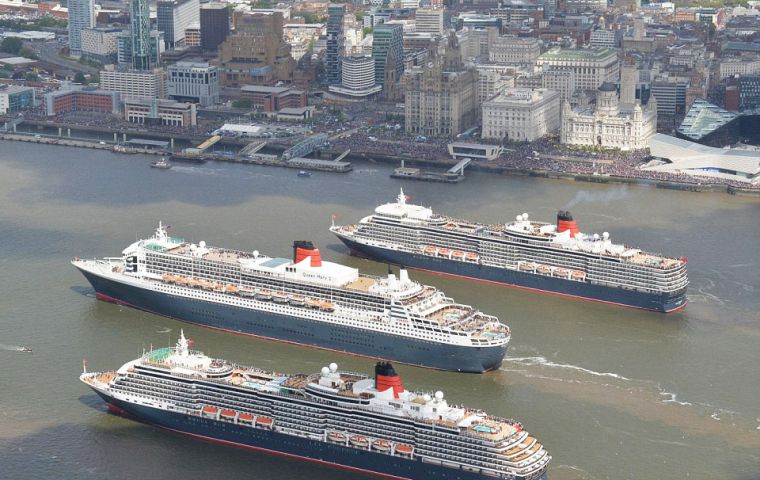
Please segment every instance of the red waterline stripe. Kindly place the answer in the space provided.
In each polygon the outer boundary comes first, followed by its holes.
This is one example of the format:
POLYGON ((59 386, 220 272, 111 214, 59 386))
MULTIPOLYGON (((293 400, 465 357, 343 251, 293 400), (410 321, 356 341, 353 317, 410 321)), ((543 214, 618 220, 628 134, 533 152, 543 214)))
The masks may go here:
MULTIPOLYGON (((288 340, 259 335, 251 333, 235 331, 216 326, 198 323, 158 313, 109 296, 96 291, 96 298, 107 302, 126 306, 151 313, 157 315, 175 319, 182 322, 202 327, 239 335, 252 337, 277 342, 343 354, 360 358, 366 358, 376 360, 391 360, 397 363, 423 368, 428 368, 436 370, 449 371, 439 368, 405 362, 398 360, 371 356, 357 353, 338 350, 326 347, 311 345, 288 340)), ((483 372, 498 370, 499 366, 483 372)))
MULTIPOLYGON (((459 278, 485 283, 531 291, 551 294, 575 299, 612 305, 639 309, 661 313, 659 310, 603 300, 563 293, 549 290, 545 290, 533 287, 522 286, 513 284, 472 277, 464 276, 446 272, 430 270, 417 267, 408 267, 416 270, 423 271, 437 275, 459 278)), ((684 303, 675 309, 667 310, 663 313, 670 313, 676 312, 686 307, 686 300, 684 303)))

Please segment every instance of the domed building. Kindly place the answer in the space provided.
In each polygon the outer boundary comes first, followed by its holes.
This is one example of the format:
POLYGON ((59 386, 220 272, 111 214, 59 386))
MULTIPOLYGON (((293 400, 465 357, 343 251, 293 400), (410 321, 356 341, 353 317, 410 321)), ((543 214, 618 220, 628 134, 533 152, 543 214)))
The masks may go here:
POLYGON ((647 148, 649 138, 656 133, 657 117, 655 101, 653 97, 644 109, 638 102, 631 105, 621 105, 618 96, 616 86, 606 81, 598 88, 596 96, 596 108, 592 111, 587 108, 573 110, 567 100, 563 104, 562 111, 561 144, 597 146, 607 148, 617 148, 623 150, 634 150, 647 148))

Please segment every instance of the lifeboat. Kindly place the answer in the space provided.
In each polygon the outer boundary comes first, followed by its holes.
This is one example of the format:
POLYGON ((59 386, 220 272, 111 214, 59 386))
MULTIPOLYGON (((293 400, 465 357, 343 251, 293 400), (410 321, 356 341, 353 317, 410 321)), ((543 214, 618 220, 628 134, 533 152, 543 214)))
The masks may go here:
POLYGON ((424 247, 424 253, 431 255, 435 255, 437 250, 437 248, 433 246, 428 246, 424 247))
POLYGON ((380 439, 378 439, 372 442, 372 446, 374 449, 382 452, 386 452, 390 450, 391 446, 390 442, 386 440, 380 439))
POLYGON ((556 275, 562 277, 567 278, 569 273, 568 270, 560 268, 555 271, 556 275))
POLYGON ((214 284, 211 282, 203 280, 200 280, 199 283, 202 289, 205 290, 211 291, 214 287, 214 284))
POLYGON ((225 292, 229 294, 237 294, 238 292, 238 288, 234 285, 227 285, 225 288, 225 292))
POLYGON ((545 265, 539 265, 537 269, 538 272, 542 274, 550 274, 551 272, 551 268, 545 265))
POLYGON ((411 456, 413 452, 413 447, 407 444, 398 444, 395 449, 395 452, 401 455, 407 456, 411 456))
POLYGON ((208 405, 203 407, 202 412, 203 416, 215 417, 217 413, 219 410, 218 408, 213 406, 208 405))
POLYGON ((188 280, 183 277, 181 277, 177 276, 176 278, 175 276, 175 283, 178 285, 186 285, 188 284, 188 280))
POLYGON ((572 278, 578 280, 583 280, 586 276, 586 274, 584 272, 580 271, 574 271, 572 274, 572 278))
POLYGON ((335 308, 334 307, 334 303, 322 301, 324 302, 320 302, 320 310, 328 312, 333 312, 335 308))
POLYGON ((226 409, 221 411, 220 416, 221 417, 225 419, 231 420, 235 418, 236 414, 237 413, 233 410, 229 409, 226 409))
POLYGON ((305 305, 305 301, 303 296, 297 295, 291 295, 289 301, 290 305, 301 307, 305 305))
POLYGON ((272 293, 267 290, 260 290, 255 292, 255 298, 258 300, 267 301, 272 300, 272 293))
POLYGON ((312 299, 306 299, 305 303, 307 307, 314 308, 320 308, 320 301, 312 299))
POLYGON ((537 265, 531 262, 527 262, 525 263, 521 263, 519 267, 521 269, 519 270, 530 271, 534 271, 537 265))
POLYGON ((241 422, 248 423, 252 423, 254 418, 252 414, 248 413, 240 413, 238 417, 238 421, 241 422))
POLYGON ((443 256, 448 257, 451 252, 451 250, 444 248, 440 248, 442 249, 439 249, 438 253, 443 256))
POLYGON ((194 279, 190 278, 192 279, 187 279, 187 284, 189 287, 196 288, 200 286, 200 282, 198 280, 194 279))
POLYGON ((276 303, 288 303, 289 300, 287 295, 282 293, 273 293, 271 299, 276 303))
POLYGON ((465 256, 465 253, 460 251, 454 251, 452 255, 454 259, 461 260, 463 260, 465 256))
POLYGON ((263 416, 256 418, 256 425, 266 428, 270 428, 273 424, 273 419, 269 417, 263 416))
POLYGON ((368 440, 364 436, 360 435, 354 435, 349 440, 351 444, 357 447, 359 447, 366 448, 369 444, 368 440))
POLYGON ((331 431, 327 433, 327 436, 328 440, 335 442, 341 443, 345 442, 346 438, 345 434, 335 431, 331 431))
POLYGON ((175 282, 175 278, 173 275, 169 274, 165 274, 162 276, 162 280, 167 283, 173 283, 175 282))
POLYGON ((242 297, 246 297, 250 298, 255 296, 255 292, 252 290, 245 288, 240 288, 238 294, 242 297))
POLYGON ((222 284, 218 284, 214 285, 214 290, 220 292, 224 292, 226 288, 226 285, 222 284))
POLYGON ((467 260, 472 261, 476 261, 480 258, 479 257, 476 253, 471 252, 467 252, 465 256, 467 260))

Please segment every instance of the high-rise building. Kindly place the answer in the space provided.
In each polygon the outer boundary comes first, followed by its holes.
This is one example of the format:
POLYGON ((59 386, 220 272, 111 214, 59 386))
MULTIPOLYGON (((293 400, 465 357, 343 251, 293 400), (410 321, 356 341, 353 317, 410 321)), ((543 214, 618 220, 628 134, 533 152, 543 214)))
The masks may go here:
POLYGON ((205 106, 216 104, 219 100, 219 81, 218 68, 207 63, 178 62, 167 67, 167 93, 170 98, 181 101, 192 101, 205 106))
POLYGON ((95 17, 93 0, 68 0, 68 20, 69 48, 71 55, 77 56, 81 55, 81 31, 86 28, 91 28, 95 26, 95 17))
POLYGON ((328 8, 327 39, 325 63, 325 67, 327 82, 332 85, 336 85, 341 83, 341 63, 344 52, 344 27, 345 5, 341 4, 330 4, 328 8))
POLYGON ((200 14, 200 7, 199 0, 159 0, 157 3, 157 22, 158 30, 164 33, 165 49, 171 49, 185 45, 185 31, 187 27, 195 23, 199 22, 200 14))
POLYGON ((477 94, 477 72, 472 68, 466 68, 462 61, 456 35, 452 33, 448 38, 442 54, 435 47, 429 50, 426 64, 412 67, 404 73, 405 103, 405 124, 406 132, 431 137, 452 137, 476 124, 479 114, 477 94))
POLYGON ((415 31, 421 33, 429 33, 437 35, 442 35, 444 31, 444 9, 421 8, 416 10, 416 26, 415 31))
POLYGON ((152 66, 159 65, 160 61, 160 56, 164 51, 163 32, 153 30, 149 32, 148 41, 147 58, 142 55, 135 56, 133 53, 134 39, 131 30, 118 35, 117 40, 117 62, 119 66, 126 69, 139 70, 150 70, 150 68, 145 68, 144 65, 152 66))
POLYGON ((533 64, 540 55, 540 42, 537 38, 510 36, 498 36, 490 46, 488 54, 491 62, 514 65, 522 65, 533 64))
POLYGON ((243 14, 236 20, 236 31, 221 45, 219 54, 221 82, 223 86, 236 87, 243 85, 274 85, 279 82, 292 83, 296 63, 290 53, 291 47, 283 38, 283 15, 279 12, 243 14))
POLYGON ((133 69, 140 70, 148 70, 155 63, 151 55, 151 33, 148 0, 130 0, 130 33, 131 43, 130 47, 131 65, 133 69))
POLYGON ((113 64, 117 62, 118 42, 118 37, 123 34, 121 28, 109 27, 94 27, 81 30, 81 55, 86 58, 96 61, 103 64, 113 64))
POLYGON ((505 139, 520 141, 533 141, 560 129, 560 106, 559 93, 553 90, 545 89, 535 89, 507 88, 493 98, 484 103, 482 107, 482 137, 500 140, 505 139))
POLYGON ((375 70, 375 79, 376 83, 385 86, 387 75, 391 74, 395 77, 396 81, 400 80, 404 68, 403 63, 403 27, 399 24, 383 24, 376 26, 373 32, 373 41, 372 56, 374 60, 375 70))
POLYGON ((226 40, 230 33, 230 9, 228 4, 217 2, 213 2, 202 5, 200 12, 200 24, 201 48, 205 51, 216 51, 221 44, 226 40))
POLYGON ((623 64, 621 68, 620 91, 620 103, 623 105, 633 105, 636 101, 636 89, 639 77, 637 66, 634 64, 623 64))
POLYGON ((190 47, 201 47, 201 35, 200 22, 195 23, 187 26, 185 30, 185 46, 190 47))
POLYGON ((342 67, 342 80, 340 86, 331 85, 328 89, 332 92, 341 95, 354 98, 365 98, 375 94, 381 91, 382 87, 375 82, 374 62, 372 58, 368 56, 350 56, 343 58, 342 67))

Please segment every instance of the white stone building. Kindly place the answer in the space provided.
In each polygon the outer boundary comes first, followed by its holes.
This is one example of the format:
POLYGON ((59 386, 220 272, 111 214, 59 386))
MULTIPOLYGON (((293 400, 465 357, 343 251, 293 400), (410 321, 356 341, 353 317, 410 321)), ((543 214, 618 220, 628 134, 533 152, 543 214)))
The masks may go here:
POLYGON ((349 97, 360 98, 364 98, 382 91, 382 86, 376 84, 375 77, 375 66, 374 59, 370 56, 352 56, 343 58, 342 67, 342 77, 340 85, 333 85, 329 87, 330 92, 349 97))
POLYGON ((606 82, 616 82, 619 77, 619 63, 616 50, 604 48, 570 49, 555 48, 538 56, 536 64, 545 71, 550 70, 564 70, 574 72, 576 90, 595 90, 606 82))
POLYGON ((558 92, 560 96, 560 102, 571 99, 574 94, 576 89, 575 84, 575 77, 573 71, 567 70, 550 70, 545 72, 541 76, 542 84, 542 88, 550 89, 558 92))
POLYGON ((478 74, 478 103, 482 103, 490 99, 506 88, 515 87, 515 82, 514 67, 504 65, 482 64, 475 64, 478 74))
POLYGON ((164 73, 160 68, 153 71, 127 71, 105 70, 100 72, 100 82, 99 87, 101 90, 117 92, 124 98, 126 97, 149 98, 165 98, 166 94, 166 87, 164 73))
POLYGON ((621 109, 615 85, 611 83, 604 83, 597 91, 596 108, 592 111, 588 109, 580 109, 573 111, 568 101, 563 103, 562 112, 561 143, 573 145, 596 146, 626 150, 634 150, 647 148, 649 138, 656 133, 657 116, 655 100, 651 100, 645 109, 637 102, 628 109, 621 109))
POLYGON ((757 75, 760 71, 760 58, 755 57, 751 58, 733 58, 721 59, 719 68, 720 78, 721 79, 738 75, 757 75))
POLYGON ((555 131, 560 128, 560 106, 559 93, 555 91, 546 89, 533 89, 507 88, 490 100, 482 104, 482 137, 501 140, 505 138, 518 141, 533 141, 555 131))
POLYGON ((498 36, 489 47, 489 61, 499 63, 517 65, 523 65, 534 64, 539 57, 540 53, 540 43, 538 39, 533 37, 525 38, 513 36, 498 36))

